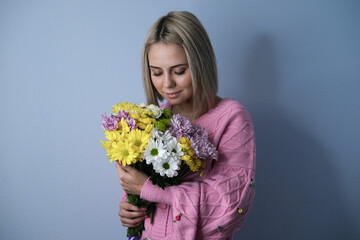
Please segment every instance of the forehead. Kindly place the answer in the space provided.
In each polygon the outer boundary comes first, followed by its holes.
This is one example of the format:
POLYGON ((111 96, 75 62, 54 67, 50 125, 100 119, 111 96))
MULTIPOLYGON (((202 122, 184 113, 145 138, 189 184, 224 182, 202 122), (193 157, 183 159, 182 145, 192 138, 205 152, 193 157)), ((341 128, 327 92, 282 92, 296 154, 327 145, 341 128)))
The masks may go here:
POLYGON ((154 43, 156 44, 151 45, 148 55, 149 63, 149 65, 158 67, 165 68, 173 66, 180 64, 184 64, 188 63, 187 60, 186 54, 183 48, 180 46, 176 44, 154 43))

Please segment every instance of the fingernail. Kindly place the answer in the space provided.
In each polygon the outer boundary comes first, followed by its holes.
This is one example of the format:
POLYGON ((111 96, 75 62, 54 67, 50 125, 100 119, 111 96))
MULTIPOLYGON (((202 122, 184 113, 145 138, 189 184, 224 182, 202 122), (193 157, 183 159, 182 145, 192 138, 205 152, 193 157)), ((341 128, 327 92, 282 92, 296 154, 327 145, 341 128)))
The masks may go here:
POLYGON ((146 208, 140 208, 141 211, 146 211, 148 209, 146 208))

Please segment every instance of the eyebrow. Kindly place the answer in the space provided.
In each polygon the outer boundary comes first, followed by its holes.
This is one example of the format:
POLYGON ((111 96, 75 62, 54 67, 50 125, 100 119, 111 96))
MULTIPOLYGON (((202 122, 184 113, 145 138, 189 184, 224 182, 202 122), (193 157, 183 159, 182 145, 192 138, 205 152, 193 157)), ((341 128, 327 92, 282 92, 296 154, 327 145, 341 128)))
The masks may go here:
MULTIPOLYGON (((182 66, 186 66, 189 64, 185 63, 182 63, 184 64, 178 64, 170 67, 170 68, 174 68, 182 66)), ((162 68, 154 66, 149 65, 149 68, 160 69, 162 68)))

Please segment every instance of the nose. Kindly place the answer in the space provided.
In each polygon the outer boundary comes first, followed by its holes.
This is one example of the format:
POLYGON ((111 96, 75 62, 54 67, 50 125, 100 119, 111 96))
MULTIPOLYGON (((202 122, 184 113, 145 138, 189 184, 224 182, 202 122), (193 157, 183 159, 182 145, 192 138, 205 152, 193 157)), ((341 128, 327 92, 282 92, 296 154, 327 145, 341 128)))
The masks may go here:
POLYGON ((172 77, 170 73, 166 73, 165 72, 164 77, 163 87, 167 88, 171 88, 175 86, 176 84, 174 80, 173 81, 172 77))

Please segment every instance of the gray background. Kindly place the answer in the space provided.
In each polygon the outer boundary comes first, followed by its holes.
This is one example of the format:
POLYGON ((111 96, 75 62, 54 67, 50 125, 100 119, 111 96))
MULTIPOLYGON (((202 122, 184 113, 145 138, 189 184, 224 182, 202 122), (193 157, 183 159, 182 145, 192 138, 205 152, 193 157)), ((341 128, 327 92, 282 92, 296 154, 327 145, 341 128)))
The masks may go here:
POLYGON ((86 0, 26 1, 0 1, 0 239, 125 239, 126 229, 121 226, 117 213, 119 200, 122 193, 114 165, 109 163, 98 139, 104 139, 100 115, 110 111, 112 104, 127 101, 138 103, 145 101, 141 82, 140 57, 142 45, 147 30, 154 21, 171 10, 188 10, 197 15, 209 33, 216 53, 219 71, 220 96, 233 98, 246 105, 254 120, 257 143, 257 196, 252 210, 235 239, 360 239, 360 190, 359 186, 360 154, 359 148, 360 142, 360 1, 309 0, 175 1, 90 1, 86 0))

